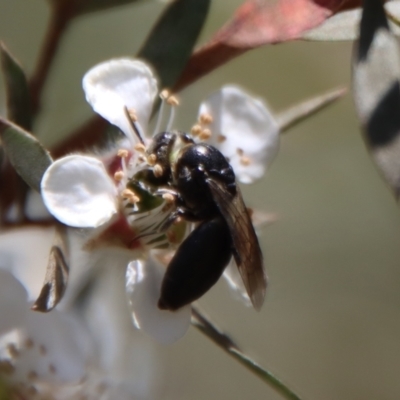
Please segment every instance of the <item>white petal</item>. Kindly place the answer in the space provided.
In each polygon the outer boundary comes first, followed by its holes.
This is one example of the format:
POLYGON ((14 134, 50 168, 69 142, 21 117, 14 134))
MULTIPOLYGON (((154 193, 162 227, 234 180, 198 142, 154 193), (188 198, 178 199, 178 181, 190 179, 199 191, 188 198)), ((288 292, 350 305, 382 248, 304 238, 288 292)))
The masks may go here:
POLYGON ((117 126, 132 140, 136 135, 133 131, 124 111, 124 107, 135 111, 142 130, 146 129, 152 109, 153 104, 158 91, 157 82, 148 66, 143 62, 126 58, 113 59, 97 65, 87 72, 83 79, 83 88, 85 92, 87 100, 94 110, 111 123, 117 126))
POLYGON ((245 305, 249 307, 253 305, 252 304, 246 290, 242 279, 235 263, 232 258, 231 261, 224 271, 223 275, 225 279, 236 298, 242 300, 245 305))
POLYGON ((20 326, 24 322, 29 309, 27 302, 27 295, 25 290, 23 287, 9 271, 0 270, 0 335, 10 330, 20 326))
POLYGON ((262 101, 252 97, 236 86, 226 86, 212 94, 200 107, 199 114, 205 113, 210 114, 213 118, 210 128, 213 134, 209 142, 219 149, 229 160, 239 181, 243 183, 250 183, 262 177, 266 168, 272 161, 277 153, 279 145, 279 131, 277 123, 270 112, 262 101))
POLYGON ((150 257, 146 262, 140 261, 133 261, 128 265, 126 275, 126 288, 129 301, 132 311, 135 324, 150 336, 162 343, 173 343, 185 334, 190 324, 191 310, 191 306, 186 306, 174 312, 160 310, 157 305, 160 294, 161 283, 166 269, 150 257))
MULTIPOLYGON (((28 301, 34 301, 38 296, 42 287, 50 250, 54 236, 54 228, 47 228, 30 227, 15 229, 4 233, 0 235, 0 269, 10 271, 15 278, 21 282, 27 292, 28 301)), ((26 294, 24 298, 26 300, 26 294)))
POLYGON ((72 155, 60 159, 56 161, 48 168, 43 177, 41 185, 42 195, 44 202, 50 213, 60 221, 72 227, 89 228, 97 227, 108 221, 117 211, 117 190, 112 180, 108 175, 102 163, 95 158, 86 156, 72 155))

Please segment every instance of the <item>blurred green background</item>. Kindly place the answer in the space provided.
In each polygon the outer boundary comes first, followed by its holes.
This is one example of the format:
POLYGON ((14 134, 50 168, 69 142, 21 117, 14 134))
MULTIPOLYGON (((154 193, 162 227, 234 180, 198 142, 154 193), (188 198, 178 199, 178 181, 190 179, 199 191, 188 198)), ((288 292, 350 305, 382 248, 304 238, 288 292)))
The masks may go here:
MULTIPOLYGON (((248 206, 278 214, 279 220, 264 230, 261 240, 270 279, 267 301, 259 314, 234 299, 222 281, 199 302, 212 319, 233 336, 251 356, 274 372, 306 399, 343 400, 400 399, 400 381, 398 377, 400 362, 400 215, 397 205, 372 164, 361 137, 351 97, 349 93, 344 99, 294 128, 282 137, 281 150, 267 177, 260 183, 242 188, 248 206)), ((197 105, 208 93, 227 83, 236 83, 264 98, 273 109, 279 111, 303 99, 343 84, 350 87, 351 43, 294 42, 287 44, 265 47, 248 53, 224 66, 182 92, 176 127, 188 130, 197 114, 197 105)), ((81 77, 92 65, 108 58, 135 54, 163 7, 161 2, 147 1, 85 16, 74 21, 62 44, 45 90, 43 113, 35 129, 45 145, 50 145, 93 114, 85 101, 81 87, 81 77)), ((160 363, 155 381, 155 399, 173 400, 218 398, 235 400, 267 398, 273 400, 282 398, 193 329, 177 344, 167 347, 153 344, 160 363)), ((32 71, 49 14, 45 0, 0 0, 0 37, 28 71, 32 71)), ((203 42, 230 17, 240 0, 214 0, 201 40, 203 42)), ((1 96, 0 110, 4 110, 4 100, 1 96)))

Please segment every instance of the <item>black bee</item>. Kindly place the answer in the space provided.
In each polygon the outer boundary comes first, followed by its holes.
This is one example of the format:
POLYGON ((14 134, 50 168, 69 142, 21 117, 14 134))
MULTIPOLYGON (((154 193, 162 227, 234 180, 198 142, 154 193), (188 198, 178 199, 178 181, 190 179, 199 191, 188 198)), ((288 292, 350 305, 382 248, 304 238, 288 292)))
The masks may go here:
POLYGON ((169 264, 163 281, 158 305, 160 309, 175 310, 199 298, 216 283, 233 255, 249 296, 255 309, 259 310, 263 304, 267 283, 267 278, 263 268, 263 259, 258 240, 247 209, 243 201, 241 193, 236 183, 234 171, 224 156, 213 146, 203 143, 195 144, 187 134, 173 132, 162 132, 155 136, 152 144, 148 150, 148 154, 154 154, 158 165, 157 172, 155 168, 144 171, 143 179, 156 187, 164 187, 164 190, 174 194, 177 206, 176 210, 170 218, 171 222, 179 216, 189 221, 200 222, 197 226, 180 245, 169 264))

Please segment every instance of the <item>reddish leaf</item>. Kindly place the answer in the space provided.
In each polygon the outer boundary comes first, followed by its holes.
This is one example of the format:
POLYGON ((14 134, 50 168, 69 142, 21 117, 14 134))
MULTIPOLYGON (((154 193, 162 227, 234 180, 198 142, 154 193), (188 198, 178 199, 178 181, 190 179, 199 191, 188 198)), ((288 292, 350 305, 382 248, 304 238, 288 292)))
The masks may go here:
POLYGON ((236 12, 233 18, 223 27, 219 30, 209 42, 194 53, 175 87, 175 92, 210 72, 214 69, 246 51, 263 45, 277 43, 301 38, 304 32, 319 25, 335 13, 344 9, 356 7, 361 2, 357 0, 278 0, 274 2, 267 0, 247 0, 236 12))

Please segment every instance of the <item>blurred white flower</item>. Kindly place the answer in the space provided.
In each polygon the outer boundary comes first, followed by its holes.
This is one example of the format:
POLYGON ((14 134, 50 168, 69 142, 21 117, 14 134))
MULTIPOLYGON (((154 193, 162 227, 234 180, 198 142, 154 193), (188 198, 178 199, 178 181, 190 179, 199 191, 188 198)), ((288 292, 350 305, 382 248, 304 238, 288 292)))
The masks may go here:
MULTIPOLYGON (((41 185, 43 200, 50 213, 66 225, 79 228, 93 228, 85 247, 97 248, 106 245, 118 246, 123 254, 130 249, 131 255, 126 274, 126 288, 133 318, 136 325, 161 342, 173 342, 183 335, 188 328, 190 320, 190 307, 186 306, 175 312, 158 310, 157 304, 160 294, 160 286, 165 270, 148 251, 152 248, 175 248, 163 230, 164 222, 173 210, 173 204, 166 201, 160 196, 150 194, 151 205, 147 204, 138 193, 139 188, 132 186, 132 177, 143 169, 156 168, 145 150, 152 141, 147 129, 154 102, 158 93, 157 82, 148 66, 141 61, 128 59, 114 59, 95 66, 84 76, 83 85, 87 99, 97 113, 119 128, 125 135, 125 139, 119 142, 114 151, 103 157, 72 155, 56 160, 45 173, 41 185)), ((260 178, 277 153, 279 142, 279 130, 276 122, 262 101, 253 98, 237 87, 227 86, 209 97, 200 107, 198 121, 191 130, 195 142, 207 141, 218 149, 229 159, 240 182, 251 183, 260 178)), ((171 106, 171 114, 166 131, 171 130, 176 99, 162 91, 163 102, 171 106)), ((115 256, 114 264, 125 262, 123 257, 115 256)), ((157 122, 156 134, 159 126, 157 122)))
MULTIPOLYGON (((152 399, 154 370, 152 349, 139 337, 134 337, 127 311, 121 313, 121 305, 126 307, 125 295, 121 294, 120 270, 115 269, 106 274, 106 290, 102 289, 104 285, 104 274, 97 274, 94 286, 85 300, 86 306, 77 308, 65 303, 60 307, 48 314, 31 311, 32 299, 37 297, 40 288, 38 280, 44 272, 54 230, 46 228, 15 229, 0 236, 0 381, 12 398, 63 399, 79 398, 108 400, 115 399, 152 399), (103 324, 105 316, 109 323, 103 324)), ((75 261, 85 261, 80 254, 78 258, 75 251, 75 261)), ((74 270, 78 270, 79 266, 73 264, 74 270)))

